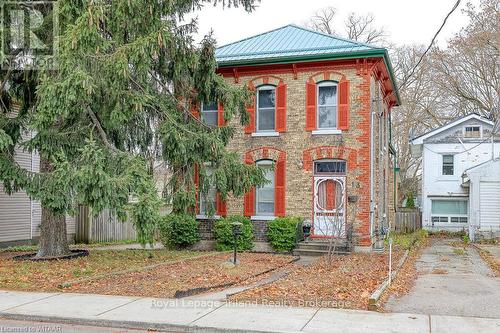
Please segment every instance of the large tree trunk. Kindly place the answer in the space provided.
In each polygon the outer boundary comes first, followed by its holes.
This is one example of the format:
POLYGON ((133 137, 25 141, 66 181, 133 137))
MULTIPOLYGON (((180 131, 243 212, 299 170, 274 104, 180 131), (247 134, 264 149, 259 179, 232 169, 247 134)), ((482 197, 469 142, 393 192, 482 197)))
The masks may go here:
POLYGON ((39 246, 37 257, 50 257, 66 255, 70 253, 67 237, 66 228, 66 220, 64 215, 56 215, 47 208, 42 208, 41 227, 39 246))
MULTIPOLYGON (((66 255, 70 253, 68 242, 67 240, 66 223, 65 215, 54 214, 49 208, 42 207, 41 225, 39 247, 36 257, 50 257, 66 255)), ((46 173, 53 171, 52 165, 45 159, 41 158, 40 165, 40 171, 46 173)))

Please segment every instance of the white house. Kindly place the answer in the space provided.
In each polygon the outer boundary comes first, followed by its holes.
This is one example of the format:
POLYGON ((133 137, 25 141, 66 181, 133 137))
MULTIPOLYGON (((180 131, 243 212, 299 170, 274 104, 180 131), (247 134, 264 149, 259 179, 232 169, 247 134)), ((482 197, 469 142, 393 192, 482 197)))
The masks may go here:
MULTIPOLYGON (((479 184, 482 175, 478 174, 481 170, 485 171, 490 169, 478 167, 500 156, 500 135, 498 130, 494 131, 494 122, 475 114, 470 114, 410 140, 413 154, 422 156, 422 213, 423 227, 429 230, 468 231, 471 237, 475 236, 473 230, 480 231, 477 227, 481 225, 480 219, 488 219, 489 230, 500 229, 500 220, 494 217, 490 218, 480 212, 489 207, 497 217, 500 210, 500 174, 496 173, 486 180, 489 184, 483 185, 483 196, 475 189, 479 184)), ((498 163, 492 163, 491 168, 495 167, 498 163)))

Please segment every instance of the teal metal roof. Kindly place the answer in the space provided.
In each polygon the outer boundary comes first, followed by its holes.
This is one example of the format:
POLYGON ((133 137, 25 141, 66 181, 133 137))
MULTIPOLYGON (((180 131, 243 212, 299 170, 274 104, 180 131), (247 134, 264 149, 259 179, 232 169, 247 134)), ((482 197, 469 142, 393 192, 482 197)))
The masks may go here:
POLYGON ((254 65, 263 64, 294 63, 292 62, 323 60, 344 59, 378 57, 382 57, 389 72, 399 106, 400 99, 391 63, 386 49, 371 45, 315 31, 291 24, 264 33, 219 47, 215 50, 215 56, 219 67, 254 65))
POLYGON ((347 55, 377 51, 384 52, 384 49, 354 41, 349 40, 307 29, 296 25, 291 24, 280 28, 251 37, 217 48, 215 54, 219 66, 240 64, 245 63, 259 63, 272 61, 285 58, 302 58, 347 55))

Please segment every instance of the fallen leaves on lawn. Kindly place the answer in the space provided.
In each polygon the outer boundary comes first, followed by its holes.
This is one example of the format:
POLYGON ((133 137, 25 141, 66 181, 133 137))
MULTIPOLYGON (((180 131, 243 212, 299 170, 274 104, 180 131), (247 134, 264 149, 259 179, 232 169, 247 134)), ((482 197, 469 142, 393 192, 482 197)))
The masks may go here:
POLYGON ((119 295, 158 297, 173 297, 176 291, 183 291, 195 288, 211 288, 225 284, 233 284, 240 283, 256 275, 288 264, 294 258, 284 255, 242 253, 237 256, 241 263, 233 268, 225 268, 220 264, 229 259, 232 254, 222 253, 216 256, 190 260, 157 267, 150 269, 101 279, 82 283, 69 287, 66 291, 74 292, 119 295))
POLYGON ((149 251, 131 250, 91 250, 89 256, 68 260, 42 261, 38 262, 30 261, 13 261, 12 256, 23 254, 22 252, 9 252, 1 253, 0 260, 0 289, 7 289, 31 291, 53 291, 58 290, 57 286, 66 281, 82 277, 88 277, 96 275, 125 269, 142 267, 175 259, 189 257, 199 254, 198 252, 184 251, 173 251, 163 250, 155 251, 153 257, 149 259, 149 251))
MULTIPOLYGON (((247 301, 260 303, 279 302, 285 300, 289 305, 310 306, 320 303, 324 306, 334 307, 338 304, 343 304, 349 308, 366 309, 368 305, 368 299, 371 294, 388 275, 388 253, 381 254, 369 253, 371 254, 355 253, 348 255, 336 255, 331 265, 327 262, 326 258, 322 258, 308 267, 293 265, 290 274, 270 284, 245 291, 229 298, 233 301, 247 301)), ((402 255, 402 251, 396 251, 393 255, 393 262, 397 263, 402 255)))

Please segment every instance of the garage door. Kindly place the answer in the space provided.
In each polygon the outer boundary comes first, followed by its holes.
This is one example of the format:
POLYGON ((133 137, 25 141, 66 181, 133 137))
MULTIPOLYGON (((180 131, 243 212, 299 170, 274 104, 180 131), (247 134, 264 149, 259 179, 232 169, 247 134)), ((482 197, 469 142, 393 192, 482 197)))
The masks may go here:
POLYGON ((493 227, 495 229, 500 227, 500 182, 480 182, 480 225, 482 229, 493 227))

